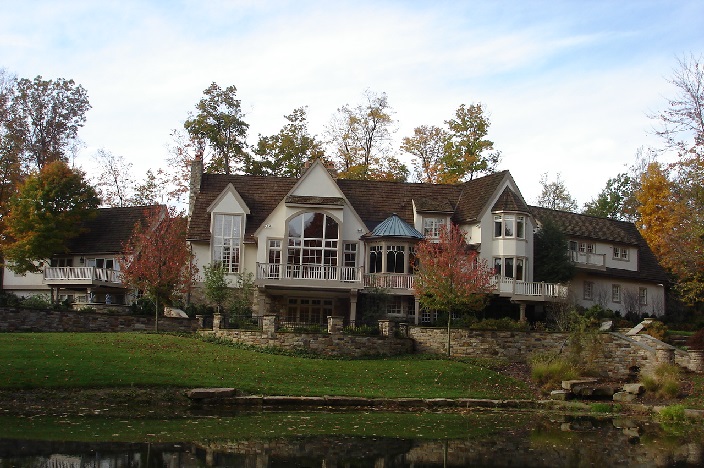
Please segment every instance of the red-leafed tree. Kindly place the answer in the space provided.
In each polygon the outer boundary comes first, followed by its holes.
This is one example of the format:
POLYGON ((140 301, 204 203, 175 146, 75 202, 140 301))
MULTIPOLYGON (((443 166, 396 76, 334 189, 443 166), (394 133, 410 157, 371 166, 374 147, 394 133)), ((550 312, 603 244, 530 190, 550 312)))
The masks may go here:
POLYGON ((154 301, 156 307, 155 328, 158 332, 159 306, 172 301, 177 295, 186 293, 194 280, 197 270, 193 263, 193 256, 186 243, 187 219, 173 209, 162 206, 155 206, 149 210, 143 221, 136 224, 131 238, 124 247, 124 254, 120 262, 124 283, 154 301))
POLYGON ((485 306, 492 288, 490 283, 493 272, 485 261, 478 259, 478 253, 470 248, 465 239, 465 234, 455 223, 440 230, 438 242, 425 240, 416 247, 416 257, 418 261, 415 282, 415 292, 422 306, 427 309, 448 314, 448 356, 450 352, 450 327, 452 314, 481 311, 485 306))

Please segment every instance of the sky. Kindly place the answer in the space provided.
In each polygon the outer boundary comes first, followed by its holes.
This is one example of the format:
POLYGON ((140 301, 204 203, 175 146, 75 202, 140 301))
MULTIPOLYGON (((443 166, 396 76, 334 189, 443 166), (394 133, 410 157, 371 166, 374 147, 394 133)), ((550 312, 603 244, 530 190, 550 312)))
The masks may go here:
POLYGON ((336 108, 360 103, 364 90, 387 94, 395 121, 397 142, 421 125, 443 126, 461 104, 481 103, 490 115, 489 138, 502 153, 501 169, 509 169, 528 203, 535 203, 540 193, 540 175, 546 173, 552 181, 559 175, 580 206, 596 196, 609 178, 625 171, 634 161, 638 148, 659 145, 649 115, 662 110, 675 91, 668 81, 681 56, 704 55, 704 2, 697 0, 464 1, 322 0, 279 1, 233 0, 140 1, 136 0, 0 0, 0 67, 23 78, 70 78, 86 88, 92 108, 79 135, 85 145, 75 162, 89 173, 96 168, 91 156, 101 147, 131 162, 137 175, 166 165, 171 130, 180 128, 212 81, 224 88, 235 84, 249 128, 249 144, 254 144, 258 136, 278 133, 292 109, 307 105, 310 132, 322 138, 336 108))

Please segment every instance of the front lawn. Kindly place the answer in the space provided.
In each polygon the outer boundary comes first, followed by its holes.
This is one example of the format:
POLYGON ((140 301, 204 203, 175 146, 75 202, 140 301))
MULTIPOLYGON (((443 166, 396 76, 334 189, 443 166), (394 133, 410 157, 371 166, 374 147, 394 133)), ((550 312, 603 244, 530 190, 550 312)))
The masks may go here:
POLYGON ((313 396, 329 395, 375 397, 458 398, 492 398, 496 399, 531 398, 531 392, 524 383, 482 367, 456 361, 419 359, 413 356, 384 359, 344 360, 313 359, 278 355, 246 350, 205 342, 198 338, 160 334, 124 333, 0 333, 0 365, 4 377, 0 383, 1 389, 44 388, 84 388, 168 386, 175 387, 233 387, 250 394, 313 396))

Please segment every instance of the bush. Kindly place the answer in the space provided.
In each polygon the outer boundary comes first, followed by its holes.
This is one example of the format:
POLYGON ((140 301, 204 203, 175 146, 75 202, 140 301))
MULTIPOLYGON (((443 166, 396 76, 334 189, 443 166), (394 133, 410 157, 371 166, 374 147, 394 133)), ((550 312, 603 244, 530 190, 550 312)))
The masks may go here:
POLYGON ((658 415, 658 419, 662 422, 676 423, 680 423, 686 421, 685 411, 685 407, 682 405, 671 405, 664 408, 660 411, 658 415))
POLYGON ((687 344, 688 348, 694 350, 704 350, 704 327, 688 339, 687 344))
POLYGON ((542 393, 548 393, 553 389, 560 386, 562 381, 576 379, 579 375, 577 369, 566 359, 562 355, 554 353, 537 353, 532 355, 529 361, 531 369, 531 378, 540 386, 542 393))
POLYGON ((41 295, 33 295, 28 298, 22 298, 20 302, 20 306, 25 308, 34 309, 38 309, 42 310, 45 309, 49 309, 53 306, 50 300, 47 296, 41 295))
POLYGON ((10 292, 6 293, 0 293, 0 306, 18 307, 20 304, 20 298, 14 294, 10 292))
POLYGON ((660 364, 651 372, 641 376, 641 381, 647 391, 652 393, 661 398, 674 398, 678 396, 680 391, 680 367, 670 364, 660 364))
POLYGON ((469 328, 475 330, 507 330, 511 331, 518 330, 530 330, 530 325, 526 322, 521 322, 513 320, 507 317, 499 319, 488 319, 472 323, 469 328))
POLYGON ((655 338, 659 340, 664 340, 667 333, 667 326, 663 322, 657 321, 653 321, 648 324, 646 329, 646 333, 655 338))
POLYGON ((345 326, 342 331, 343 334, 353 335, 370 336, 375 336, 380 334, 380 330, 378 326, 368 325, 360 325, 358 326, 345 326))

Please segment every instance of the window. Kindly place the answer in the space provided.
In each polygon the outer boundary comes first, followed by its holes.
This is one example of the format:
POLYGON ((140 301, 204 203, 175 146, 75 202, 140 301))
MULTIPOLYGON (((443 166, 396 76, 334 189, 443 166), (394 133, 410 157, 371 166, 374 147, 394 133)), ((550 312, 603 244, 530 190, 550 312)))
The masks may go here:
POLYGON ((516 272, 515 279, 519 281, 523 281, 524 279, 524 273, 525 259, 521 258, 517 258, 516 261, 516 272))
POLYGON ((357 257, 358 243, 345 243, 343 247, 343 266, 348 267, 353 267, 353 268, 357 266, 357 257))
POLYGON ((423 236, 427 239, 439 239, 441 229, 446 225, 446 220, 443 218, 424 218, 423 236))
POLYGON ((405 273, 405 245, 388 245, 387 248, 387 258, 386 273, 405 273))
POLYGON ((589 281, 585 281, 584 283, 583 290, 583 299, 586 300, 593 300, 594 283, 589 281))
POLYGON ((389 315, 403 315, 404 310, 402 299, 398 298, 392 298, 388 303, 386 309, 386 313, 389 315))
POLYGON ((614 245, 613 250, 613 257, 614 259, 623 260, 628 260, 628 256, 629 252, 628 248, 624 247, 615 247, 614 245))
POLYGON ((227 273, 236 273, 240 271, 241 228, 242 220, 242 216, 238 215, 215 214, 213 225, 213 244, 212 261, 221 263, 227 273))
POLYGON ((596 249, 595 243, 581 242, 579 244, 579 252, 584 253, 594 253, 596 249))
POLYGON ((289 298, 286 318, 286 322, 297 323, 324 324, 328 316, 333 315, 333 301, 326 299, 289 298))
POLYGON ((383 245, 371 245, 369 251, 369 273, 383 273, 383 245))
POLYGON ((288 230, 288 265, 297 265, 337 266, 338 252, 338 236, 339 230, 338 223, 333 218, 322 213, 309 212, 297 216, 289 221, 288 230))
POLYGON ((510 257, 508 257, 504 259, 504 276, 508 278, 514 278, 514 258, 510 257))
POLYGON ((612 287, 612 302, 616 303, 620 303, 621 301, 621 286, 617 284, 613 284, 612 287))
POLYGON ((639 288, 639 305, 644 306, 648 305, 647 304, 647 288, 643 287, 639 288))
POLYGON ((501 276, 502 272, 502 259, 499 257, 494 257, 494 274, 498 276, 501 276))
POLYGON ((280 274, 281 262, 281 247, 282 241, 279 239, 268 239, 268 261, 266 274, 268 278, 278 278, 280 274))
POLYGON ((86 258, 86 266, 90 267, 94 267, 100 269, 114 269, 118 265, 113 258, 86 258))
POLYGON ((494 237, 520 238, 521 239, 525 238, 525 216, 518 216, 511 214, 505 214, 503 215, 494 215, 494 237))
POLYGON ((52 258, 50 261, 50 266, 53 267, 72 267, 73 265, 73 258, 52 258))

